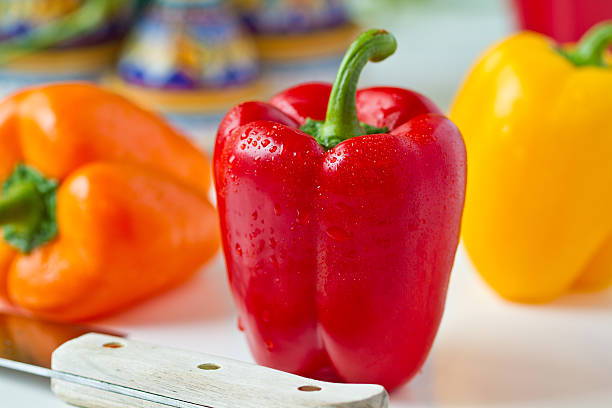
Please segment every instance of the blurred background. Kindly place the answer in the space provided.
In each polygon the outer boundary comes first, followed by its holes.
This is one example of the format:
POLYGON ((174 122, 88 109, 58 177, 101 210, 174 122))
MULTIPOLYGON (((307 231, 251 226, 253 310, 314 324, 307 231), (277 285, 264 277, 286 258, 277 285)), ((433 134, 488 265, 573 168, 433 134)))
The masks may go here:
MULTIPOLYGON (((612 0, 23 0, 0 0, 0 97, 26 86, 64 80, 96 81, 161 114, 211 154, 218 122, 231 105, 250 99, 265 99, 288 86, 307 81, 332 81, 345 49, 361 30, 374 27, 387 29, 398 38, 398 52, 381 63, 367 65, 361 77, 361 86, 390 85, 411 88, 426 95, 446 111, 469 68, 484 50, 511 33, 525 28, 541 32, 560 42, 574 42, 597 21, 612 19, 612 0)), ((392 396, 392 407, 451 406, 455 407, 610 406, 612 356, 610 352, 612 291, 592 295, 572 294, 543 307, 510 304, 499 299, 477 276, 463 249, 458 251, 444 320, 429 361, 415 380, 392 396)), ((147 341, 251 360, 243 336, 237 335, 235 312, 226 283, 222 257, 219 253, 206 273, 199 274, 191 283, 122 315, 99 322, 147 341)), ((47 380, 40 380, 33 392, 31 377, 0 372, 0 392, 11 393, 20 403, 30 396, 53 406, 47 380)))
POLYGON ((362 77, 362 85, 387 84, 412 88, 429 96, 446 110, 462 78, 478 54, 497 40, 521 27, 543 31, 561 41, 575 41, 594 21, 612 17, 610 2, 595 0, 462 0, 206 0, 1 0, 0 5, 0 95, 6 95, 25 85, 62 80, 87 80, 98 81, 166 115, 200 145, 210 150, 218 120, 231 105, 247 99, 263 99, 292 84, 313 80, 332 81, 343 51, 361 28, 380 27, 391 31, 399 40, 398 52, 383 63, 368 65, 362 77))

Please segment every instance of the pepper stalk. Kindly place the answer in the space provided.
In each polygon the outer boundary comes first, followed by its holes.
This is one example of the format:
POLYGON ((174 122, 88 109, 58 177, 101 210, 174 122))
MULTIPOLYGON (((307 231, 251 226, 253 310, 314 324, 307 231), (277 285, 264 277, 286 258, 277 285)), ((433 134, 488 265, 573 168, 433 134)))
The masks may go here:
POLYGON ((387 132, 386 128, 378 128, 359 122, 356 107, 356 94, 359 77, 367 61, 378 62, 384 60, 395 52, 397 44, 393 35, 384 30, 378 29, 371 29, 361 34, 352 44, 343 58, 333 85, 329 101, 325 120, 321 122, 308 119, 300 129, 314 137, 325 149, 331 149, 341 142, 350 138, 362 135, 387 132))
POLYGON ((31 167, 19 163, 11 175, 3 184, 0 199, 0 224, 3 230, 4 240, 11 245, 26 253, 54 238, 58 231, 56 221, 56 191, 59 184, 54 180, 48 179, 31 167))
POLYGON ((594 26, 588 31, 583 36, 573 50, 559 49, 559 52, 568 59, 575 65, 579 67, 587 66, 604 67, 607 65, 604 60, 604 54, 606 50, 612 43, 612 22, 605 22, 594 26))

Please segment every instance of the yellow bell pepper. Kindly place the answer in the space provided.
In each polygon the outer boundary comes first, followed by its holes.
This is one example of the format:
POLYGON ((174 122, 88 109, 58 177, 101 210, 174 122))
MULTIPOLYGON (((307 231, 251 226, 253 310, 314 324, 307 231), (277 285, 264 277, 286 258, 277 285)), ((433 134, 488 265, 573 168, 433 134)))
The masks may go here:
POLYGON ((469 165, 466 202, 463 221, 464 244, 476 268, 488 284, 503 297, 515 301, 531 303, 549 301, 570 290, 592 290, 606 287, 612 283, 612 69, 606 65, 603 55, 612 41, 612 24, 604 24, 590 30, 575 47, 561 47, 546 37, 532 32, 523 32, 506 39, 485 53, 468 76, 451 109, 450 117, 459 127, 465 139, 469 165))

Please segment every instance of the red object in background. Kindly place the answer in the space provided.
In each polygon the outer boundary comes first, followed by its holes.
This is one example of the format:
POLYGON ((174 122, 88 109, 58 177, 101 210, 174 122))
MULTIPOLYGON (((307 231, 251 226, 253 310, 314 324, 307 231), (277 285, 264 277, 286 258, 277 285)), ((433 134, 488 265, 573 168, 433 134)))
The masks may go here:
MULTIPOLYGON (((415 375, 427 357, 442 317, 450 271, 457 246, 465 191, 466 164, 464 143, 458 129, 426 97, 406 89, 385 87, 363 89, 354 94, 358 74, 342 76, 344 61, 333 89, 331 84, 317 83, 299 85, 275 96, 270 103, 246 102, 229 111, 220 125, 214 155, 215 177, 224 249, 230 282, 252 353, 260 364, 309 377, 327 380, 382 384, 390 391, 415 375), (356 119, 378 128, 376 134, 338 132, 331 135, 348 137, 330 144, 297 128, 312 119, 344 125, 356 119), (344 90, 334 94, 337 84, 347 78, 344 90)), ((357 59, 366 57, 351 47, 357 59)))
POLYGON ((612 19, 612 0, 513 0, 515 6, 520 27, 524 29, 539 32, 551 37, 561 43, 578 41, 583 34, 594 25, 599 22, 612 19))

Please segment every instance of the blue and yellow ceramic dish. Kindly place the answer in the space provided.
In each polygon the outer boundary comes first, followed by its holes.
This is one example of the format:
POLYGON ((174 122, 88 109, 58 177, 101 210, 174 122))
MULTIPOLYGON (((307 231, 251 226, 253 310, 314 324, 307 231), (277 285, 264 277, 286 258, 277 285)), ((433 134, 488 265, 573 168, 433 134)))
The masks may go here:
POLYGON ((145 103, 170 111, 219 111, 241 99, 249 98, 259 92, 258 76, 259 72, 256 48, 250 37, 244 30, 238 18, 224 2, 217 0, 159 0, 152 4, 130 34, 120 56, 116 76, 111 83, 120 90, 145 103))
POLYGON ((254 35, 261 58, 267 61, 281 62, 326 57, 343 53, 346 48, 359 32, 352 23, 345 3, 341 0, 234 0, 245 24, 254 35))

